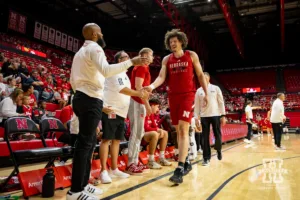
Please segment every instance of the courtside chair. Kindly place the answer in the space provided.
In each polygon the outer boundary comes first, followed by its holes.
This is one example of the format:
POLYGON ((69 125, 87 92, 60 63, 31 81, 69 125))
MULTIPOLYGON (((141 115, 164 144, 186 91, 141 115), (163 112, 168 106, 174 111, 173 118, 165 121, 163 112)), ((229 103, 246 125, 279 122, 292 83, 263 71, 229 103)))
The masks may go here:
POLYGON ((37 127, 35 122, 29 118, 23 117, 12 117, 7 120, 4 125, 5 129, 5 140, 7 143, 11 158, 14 165, 14 168, 12 172, 6 180, 2 186, 2 190, 4 191, 10 179, 14 176, 18 175, 20 171, 19 170, 19 166, 26 164, 33 163, 37 163, 43 160, 47 160, 48 162, 45 168, 55 165, 53 163, 55 159, 63 154, 62 148, 54 147, 47 147, 45 140, 43 135, 37 127), (26 133, 32 133, 40 135, 35 139, 41 140, 41 148, 34 149, 20 150, 14 151, 11 146, 9 138, 10 135, 15 134, 21 135, 26 133))

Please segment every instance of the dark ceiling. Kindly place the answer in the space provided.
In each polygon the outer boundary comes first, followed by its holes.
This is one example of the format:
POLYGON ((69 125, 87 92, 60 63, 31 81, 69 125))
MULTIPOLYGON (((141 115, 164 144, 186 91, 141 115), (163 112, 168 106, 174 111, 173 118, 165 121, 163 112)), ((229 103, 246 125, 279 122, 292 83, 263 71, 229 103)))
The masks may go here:
MULTIPOLYGON (((168 0, 175 4, 181 15, 185 17, 196 29, 205 41, 209 55, 206 61, 206 65, 213 69, 220 68, 225 68, 294 62, 300 62, 299 50, 300 42, 300 0, 285 0, 286 49, 283 54, 280 49, 280 30, 279 26, 280 20, 279 15, 278 0, 227 0, 234 13, 245 47, 245 59, 241 58, 234 43, 217 0, 168 0)), ((163 54, 167 53, 164 49, 163 42, 165 31, 175 28, 174 25, 159 6, 155 0, 33 0, 29 1, 17 0, 2 0, 0 4, 6 5, 6 9, 11 8, 23 13, 30 17, 41 21, 75 36, 81 37, 81 29, 84 24, 92 21, 98 23, 102 28, 109 48, 116 48, 137 50, 145 46, 153 48, 154 50, 163 54)))

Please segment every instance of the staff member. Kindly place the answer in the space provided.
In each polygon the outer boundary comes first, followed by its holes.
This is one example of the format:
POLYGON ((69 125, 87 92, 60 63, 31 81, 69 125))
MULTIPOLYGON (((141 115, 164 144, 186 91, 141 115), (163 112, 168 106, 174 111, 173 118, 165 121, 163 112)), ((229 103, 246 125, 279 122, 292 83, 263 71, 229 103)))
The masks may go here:
POLYGON ((205 99, 205 93, 202 87, 197 90, 195 97, 195 102, 194 115, 197 127, 200 127, 202 125, 203 143, 203 159, 202 166, 208 166, 211 158, 211 152, 209 139, 210 133, 210 125, 212 124, 214 134, 215 138, 215 145, 214 147, 217 151, 218 160, 222 160, 222 155, 221 151, 222 145, 221 131, 220 124, 224 125, 226 124, 225 111, 225 107, 222 93, 219 87, 215 85, 209 83, 210 79, 210 73, 204 72, 205 77, 208 84, 207 89, 208 87, 208 100, 210 103, 205 107, 204 97, 205 99), (200 124, 200 117, 201 119, 201 125, 200 124))
MULTIPOLYGON (((125 119, 127 115, 130 103, 130 96, 138 97, 146 101, 149 97, 149 93, 144 90, 132 90, 130 81, 125 71, 121 73, 111 77, 105 79, 104 90, 104 97, 103 95, 104 106, 102 118, 102 122, 103 134, 101 143, 100 148, 101 172, 100 177, 102 183, 111 183, 112 181, 111 177, 116 178, 128 178, 129 174, 119 171, 117 165, 120 141, 124 139, 125 123, 125 119), (106 166, 108 155, 109 145, 111 141, 111 146, 110 150, 111 154, 111 164, 112 162, 110 177, 107 171, 106 166), (108 106, 111 110, 107 110, 108 106), (113 113, 110 111, 113 110, 113 113)), ((122 51, 116 53, 114 57, 116 63, 120 63, 129 59, 128 53, 122 51)))
POLYGON ((73 90, 76 91, 73 100, 73 110, 79 120, 79 131, 73 159, 72 184, 71 189, 67 194, 67 200, 84 199, 97 199, 94 195, 98 195, 104 193, 100 189, 88 184, 90 174, 92 153, 93 153, 96 142, 96 131, 95 131, 102 116, 103 101, 102 102, 105 77, 109 77, 127 70, 130 66, 147 64, 149 62, 147 58, 136 57, 130 60, 117 64, 109 65, 106 59, 103 48, 105 44, 100 27, 94 23, 89 23, 84 26, 82 31, 85 42, 74 57, 71 72, 71 80, 70 80, 73 90))
POLYGON ((286 116, 284 114, 284 108, 283 101, 285 100, 285 96, 283 93, 279 93, 277 94, 277 98, 274 102, 272 106, 272 110, 271 114, 270 121, 272 124, 272 126, 274 134, 276 149, 277 150, 285 150, 285 147, 281 146, 281 136, 283 132, 283 122, 284 124, 286 120, 286 116))
POLYGON ((249 144, 252 143, 251 139, 252 131, 253 123, 254 125, 253 118, 253 111, 251 110, 256 109, 262 108, 260 107, 252 107, 252 103, 251 101, 247 101, 247 106, 245 107, 246 121, 248 128, 248 130, 247 135, 245 140, 244 138, 244 142, 249 144))

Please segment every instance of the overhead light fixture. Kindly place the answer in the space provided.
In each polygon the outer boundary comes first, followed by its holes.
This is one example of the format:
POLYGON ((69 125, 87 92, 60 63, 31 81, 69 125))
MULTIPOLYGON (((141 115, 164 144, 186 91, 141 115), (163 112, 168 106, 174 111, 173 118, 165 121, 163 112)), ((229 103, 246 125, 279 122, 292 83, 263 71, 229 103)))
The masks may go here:
POLYGON ((136 18, 136 15, 132 16, 135 18, 136 18))
POLYGON ((76 8, 75 7, 75 11, 78 11, 80 9, 76 8))
POLYGON ((211 2, 211 0, 208 0, 208 2, 211 2))

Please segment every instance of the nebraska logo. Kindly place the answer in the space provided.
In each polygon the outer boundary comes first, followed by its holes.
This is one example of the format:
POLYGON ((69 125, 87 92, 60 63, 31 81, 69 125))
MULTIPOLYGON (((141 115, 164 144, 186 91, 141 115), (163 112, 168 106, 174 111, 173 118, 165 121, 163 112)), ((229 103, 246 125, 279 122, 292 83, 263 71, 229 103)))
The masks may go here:
POLYGON ((118 167, 122 167, 127 165, 126 164, 124 161, 120 161, 120 164, 119 162, 118 167))
POLYGON ((52 119, 49 119, 48 122, 51 130, 52 129, 58 129, 57 121, 52 119))
POLYGON ((18 130, 23 129, 28 129, 27 119, 16 119, 17 128, 18 130))
POLYGON ((183 113, 183 117, 189 118, 190 112, 184 111, 183 113))
POLYGON ((29 181, 28 185, 28 188, 37 187, 41 185, 42 185, 43 181, 41 180, 42 181, 34 182, 30 183, 29 181))

